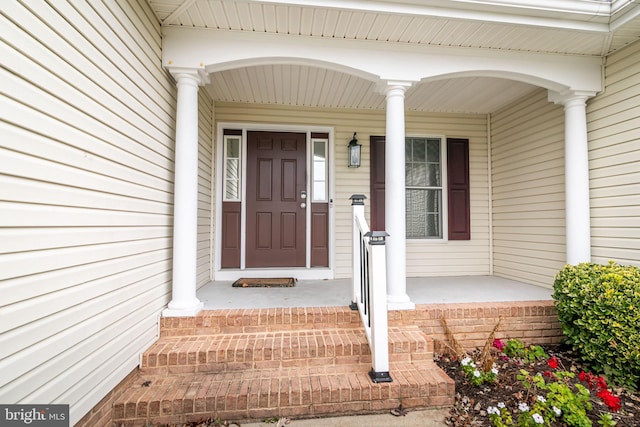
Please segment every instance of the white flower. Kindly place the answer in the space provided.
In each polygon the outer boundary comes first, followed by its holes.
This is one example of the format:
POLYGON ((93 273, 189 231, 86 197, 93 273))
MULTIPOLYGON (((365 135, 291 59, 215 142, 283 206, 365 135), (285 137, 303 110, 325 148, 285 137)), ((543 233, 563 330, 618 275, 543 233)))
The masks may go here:
POLYGON ((481 377, 481 374, 478 370, 474 370, 473 374, 475 378, 476 377, 477 378, 481 377))
POLYGON ((559 417, 561 416, 562 412, 560 409, 554 406, 552 408, 556 416, 559 417))
POLYGON ((476 368, 476 364, 473 362, 471 362, 469 366, 473 367, 471 368, 476 368))
POLYGON ((538 401, 544 403, 546 402, 546 399, 542 396, 538 395, 537 398, 538 401))
POLYGON ((519 411, 521 412, 525 412, 529 411, 529 406, 525 403, 519 403, 518 406, 519 411))
POLYGON ((504 402, 500 402, 497 404, 498 408, 505 408, 506 406, 504 402))
POLYGON ((500 414, 500 410, 498 408, 491 406, 490 405, 487 409, 488 414, 494 414, 498 415, 500 414))
POLYGON ((499 372, 497 368, 492 368, 491 371, 494 375, 498 375, 499 372))
POLYGON ((533 419, 535 423, 539 424, 543 424, 544 422, 544 420, 542 416, 537 413, 534 413, 532 416, 533 419))
POLYGON ((472 363, 472 359, 468 357, 465 358, 460 361, 461 365, 466 366, 472 363))

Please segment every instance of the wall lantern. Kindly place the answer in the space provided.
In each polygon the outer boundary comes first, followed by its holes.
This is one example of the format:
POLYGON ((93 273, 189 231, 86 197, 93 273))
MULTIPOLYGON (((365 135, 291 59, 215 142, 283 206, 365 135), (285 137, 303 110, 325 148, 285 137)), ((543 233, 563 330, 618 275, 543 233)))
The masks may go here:
POLYGON ((361 146, 358 142, 356 137, 356 133, 354 131, 353 137, 348 146, 348 167, 352 168, 356 168, 360 167, 361 161, 361 146))

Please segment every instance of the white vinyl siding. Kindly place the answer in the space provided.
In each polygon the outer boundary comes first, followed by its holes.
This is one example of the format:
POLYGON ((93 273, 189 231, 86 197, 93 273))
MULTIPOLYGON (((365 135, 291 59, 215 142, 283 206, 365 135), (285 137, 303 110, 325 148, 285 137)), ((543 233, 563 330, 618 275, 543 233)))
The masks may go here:
MULTIPOLYGON (((334 128, 335 177, 333 181, 335 188, 333 196, 335 215, 335 252, 334 256, 335 276, 339 278, 351 276, 351 208, 349 197, 354 194, 365 194, 369 199, 365 202, 367 215, 369 215, 370 169, 370 135, 385 135, 385 112, 381 110, 326 109, 286 106, 215 102, 215 120, 223 123, 284 124, 301 127, 306 126, 325 126, 334 128), (360 168, 347 168, 347 146, 355 131, 358 136, 358 140, 362 145, 363 164, 360 168)), ((406 112, 406 135, 440 135, 470 139, 471 215, 472 240, 468 241, 442 242, 408 241, 407 246, 407 272, 410 277, 453 275, 480 275, 489 273, 488 181, 487 172, 486 115, 446 114, 433 114, 406 112)))
MULTIPOLYGON (((0 124, 0 384, 0 402, 70 403, 72 426, 138 365, 140 353, 156 340, 159 314, 170 299, 171 285, 173 174, 175 111, 175 84, 161 65, 159 24, 145 1, 123 2, 32 2, 2 1, 2 32, 0 81, 2 120, 0 124)), ((210 158, 201 162, 201 223, 198 280, 209 276, 208 245, 210 206, 210 158)), ((210 123, 202 123, 201 138, 212 132, 210 123)), ((201 146, 201 153, 210 150, 210 142, 201 146)))
POLYGON ((564 119, 563 107, 547 102, 547 91, 541 89, 491 115, 492 149, 493 212, 494 254, 494 275, 548 287, 552 286, 555 273, 564 266, 565 258, 564 119))
POLYGON ((215 160, 213 154, 213 119, 214 115, 213 102, 207 91, 201 88, 198 93, 198 104, 199 108, 198 121, 199 130, 198 135, 199 142, 198 165, 198 192, 197 247, 197 272, 196 282, 197 288, 206 284, 212 279, 212 243, 213 193, 213 167, 215 160))
POLYGON ((611 260, 624 264, 640 265, 640 59, 640 42, 636 42, 622 50, 618 51, 606 59, 605 68, 605 91, 588 102, 587 113, 589 149, 592 250, 592 262, 605 263, 611 260))

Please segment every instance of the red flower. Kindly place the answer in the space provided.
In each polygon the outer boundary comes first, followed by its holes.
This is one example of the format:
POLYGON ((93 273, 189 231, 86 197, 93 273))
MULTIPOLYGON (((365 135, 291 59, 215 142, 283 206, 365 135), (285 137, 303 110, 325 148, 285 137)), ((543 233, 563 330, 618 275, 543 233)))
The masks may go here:
POLYGON ((548 360, 548 365, 553 369, 559 368, 558 367, 558 361, 556 357, 554 356, 548 360))
POLYGON ((582 370, 579 375, 579 379, 584 382, 586 382, 589 389, 594 389, 599 382, 599 379, 597 383, 597 377, 596 377, 591 373, 586 373, 582 370))
POLYGON ((621 407, 620 401, 619 397, 612 394, 609 390, 604 389, 596 393, 603 401, 608 407, 612 411, 617 412, 621 407))
POLYGON ((502 340, 498 339, 494 339, 493 342, 493 347, 494 347, 500 351, 502 351, 505 347, 506 345, 502 340))
POLYGON ((601 376, 597 378, 597 384, 598 388, 602 390, 606 390, 607 389, 607 385, 603 377, 601 376))

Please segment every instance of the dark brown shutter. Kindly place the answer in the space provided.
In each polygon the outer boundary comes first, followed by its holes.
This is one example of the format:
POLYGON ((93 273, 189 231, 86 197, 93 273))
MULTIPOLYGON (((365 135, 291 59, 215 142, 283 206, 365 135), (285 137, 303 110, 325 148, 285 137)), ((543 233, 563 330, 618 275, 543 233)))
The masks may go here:
POLYGON ((371 229, 377 231, 385 231, 385 136, 370 136, 371 162, 371 168, 370 172, 371 184, 371 229))
POLYGON ((448 209, 448 240, 470 240, 471 231, 470 228, 470 195, 469 172, 469 140, 465 139, 448 138, 447 143, 448 209))

